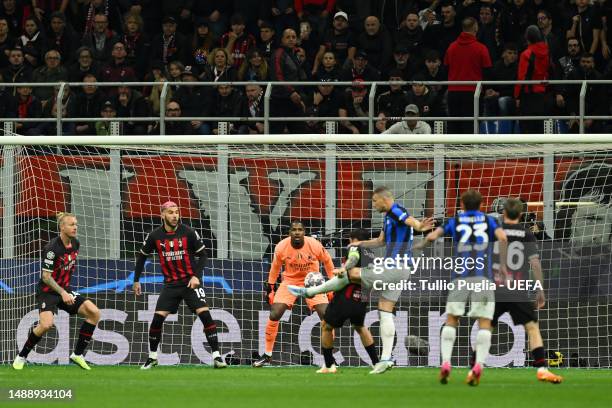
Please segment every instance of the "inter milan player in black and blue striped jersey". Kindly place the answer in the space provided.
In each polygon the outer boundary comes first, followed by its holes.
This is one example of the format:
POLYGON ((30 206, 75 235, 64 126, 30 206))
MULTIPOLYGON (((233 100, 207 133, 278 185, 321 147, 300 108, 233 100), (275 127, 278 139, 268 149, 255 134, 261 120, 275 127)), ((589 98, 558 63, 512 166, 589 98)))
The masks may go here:
POLYGON ((335 271, 336 277, 331 279, 319 286, 307 288, 292 286, 288 287, 291 293, 297 296, 311 297, 317 294, 341 289, 350 283, 360 283, 365 290, 374 289, 379 296, 378 307, 380 322, 380 332, 382 347, 381 359, 370 373, 375 374, 383 373, 393 367, 393 362, 391 358, 395 335, 395 328, 393 311, 402 291, 397 285, 409 279, 412 271, 411 256, 412 258, 413 231, 429 231, 433 226, 435 221, 431 218, 427 218, 420 221, 411 216, 407 210, 396 202, 393 194, 388 188, 383 186, 375 189, 372 196, 373 209, 385 214, 383 229, 377 238, 359 242, 352 244, 367 248, 386 247, 385 261, 392 260, 384 265, 394 265, 379 272, 371 266, 355 267, 347 271, 340 269, 335 271), (405 260, 407 265, 402 266, 405 260))
POLYGON ((455 244, 454 270, 452 272, 452 285, 447 285, 449 292, 446 306, 447 320, 441 334, 441 343, 442 363, 439 380, 443 384, 447 384, 451 369, 450 361, 454 345, 459 318, 465 313, 465 305, 470 299, 470 310, 467 316, 479 319, 479 329, 476 339, 476 363, 469 372, 466 381, 469 385, 478 385, 484 364, 489 352, 491 341, 491 323, 495 308, 495 286, 492 265, 493 241, 499 240, 500 257, 499 268, 504 281, 506 276, 507 242, 506 234, 494 218, 480 211, 482 196, 477 190, 468 190, 462 194, 461 199, 463 212, 448 220, 443 227, 438 227, 422 241, 415 245, 415 249, 421 249, 444 235, 452 237, 455 244))
POLYGON ((207 260, 206 247, 195 230, 181 223, 178 206, 173 201, 167 201, 161 206, 162 225, 148 234, 138 255, 136 263, 133 288, 136 295, 142 294, 139 279, 143 271, 147 256, 155 251, 159 257, 161 269, 164 276, 164 285, 157 301, 153 318, 149 330, 149 357, 141 369, 150 369, 158 364, 157 351, 162 335, 162 329, 164 321, 169 314, 177 313, 180 304, 183 299, 191 311, 196 314, 203 323, 204 333, 211 348, 214 368, 224 368, 228 365, 222 359, 219 350, 216 325, 210 313, 205 297, 205 290, 201 287, 203 270, 207 260))

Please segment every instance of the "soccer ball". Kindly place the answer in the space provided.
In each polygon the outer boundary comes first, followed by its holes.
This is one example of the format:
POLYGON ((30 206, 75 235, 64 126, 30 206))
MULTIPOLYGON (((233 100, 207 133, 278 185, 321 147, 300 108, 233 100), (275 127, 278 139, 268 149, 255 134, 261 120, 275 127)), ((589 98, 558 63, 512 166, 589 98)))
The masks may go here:
POLYGON ((304 280, 304 287, 308 288, 310 287, 317 286, 323 284, 325 280, 321 273, 319 272, 309 272, 306 276, 304 280))

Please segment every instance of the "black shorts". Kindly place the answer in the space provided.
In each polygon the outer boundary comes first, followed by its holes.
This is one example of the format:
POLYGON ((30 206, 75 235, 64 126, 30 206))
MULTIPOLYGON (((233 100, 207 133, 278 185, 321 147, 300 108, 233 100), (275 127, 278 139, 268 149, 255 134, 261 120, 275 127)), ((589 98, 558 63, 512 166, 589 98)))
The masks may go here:
POLYGON ((523 325, 530 322, 537 322, 537 316, 535 312, 533 302, 496 302, 494 316, 492 322, 492 326, 497 326, 498 320, 504 313, 509 312, 513 322, 516 325, 523 325))
POLYGON ((173 314, 177 313, 181 300, 185 300, 186 304, 193 313, 195 313, 197 309, 207 306, 204 289, 201 286, 195 289, 191 289, 186 286, 181 284, 180 286, 164 286, 157 301, 155 311, 167 311, 173 314))
POLYGON ((38 304, 39 312, 51 311, 52 313, 57 314, 57 310, 58 308, 65 311, 71 315, 77 314, 79 308, 87 299, 76 292, 72 291, 67 291, 75 297, 75 301, 71 306, 63 302, 61 296, 55 292, 47 292, 39 291, 36 296, 36 299, 38 304))
POLYGON ((324 317, 325 322, 335 328, 341 328, 346 320, 350 320, 350 323, 354 326, 363 326, 366 313, 366 303, 352 298, 347 299, 344 291, 336 294, 327 307, 324 317))

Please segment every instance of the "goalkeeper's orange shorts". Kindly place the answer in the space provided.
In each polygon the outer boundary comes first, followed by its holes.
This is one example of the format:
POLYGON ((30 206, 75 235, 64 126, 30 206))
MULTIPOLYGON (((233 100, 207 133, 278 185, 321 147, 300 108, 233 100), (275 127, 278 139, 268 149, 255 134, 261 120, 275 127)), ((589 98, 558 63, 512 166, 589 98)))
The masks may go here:
MULTIPOLYGON (((289 291, 287 286, 290 284, 293 285, 299 285, 299 283, 295 283, 291 282, 283 281, 280 285, 275 293, 274 299, 273 303, 281 303, 286 304, 290 309, 296 301, 296 296, 292 295, 289 291)), ((319 294, 311 298, 306 298, 306 303, 311 311, 316 305, 321 304, 328 304, 328 297, 324 294, 319 294)))

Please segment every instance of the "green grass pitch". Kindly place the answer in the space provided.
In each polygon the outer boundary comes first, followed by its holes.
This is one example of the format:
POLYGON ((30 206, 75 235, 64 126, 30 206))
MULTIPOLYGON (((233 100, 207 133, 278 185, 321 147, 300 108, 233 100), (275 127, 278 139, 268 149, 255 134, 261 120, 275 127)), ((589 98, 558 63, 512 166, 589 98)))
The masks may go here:
POLYGON ((536 382, 534 369, 486 369, 479 387, 469 387, 463 383, 467 369, 453 369, 450 383, 444 387, 437 382, 438 369, 424 368, 395 368, 389 372, 378 376, 369 375, 366 368, 341 368, 336 375, 315 375, 316 367, 261 368, 239 367, 217 370, 204 366, 187 366, 157 367, 149 371, 142 371, 134 366, 98 366, 87 372, 73 366, 28 366, 18 373, 7 366, 0 367, 0 406, 31 407, 159 407, 174 408, 197 407, 201 408, 222 407, 267 407, 284 406, 292 408, 305 407, 488 407, 538 408, 543 407, 612 407, 612 370, 565 369, 555 370, 565 377, 564 383, 557 385, 536 382), (72 388, 74 400, 69 402, 14 402, 6 400, 7 390, 13 388, 31 388, 35 389, 72 388))

